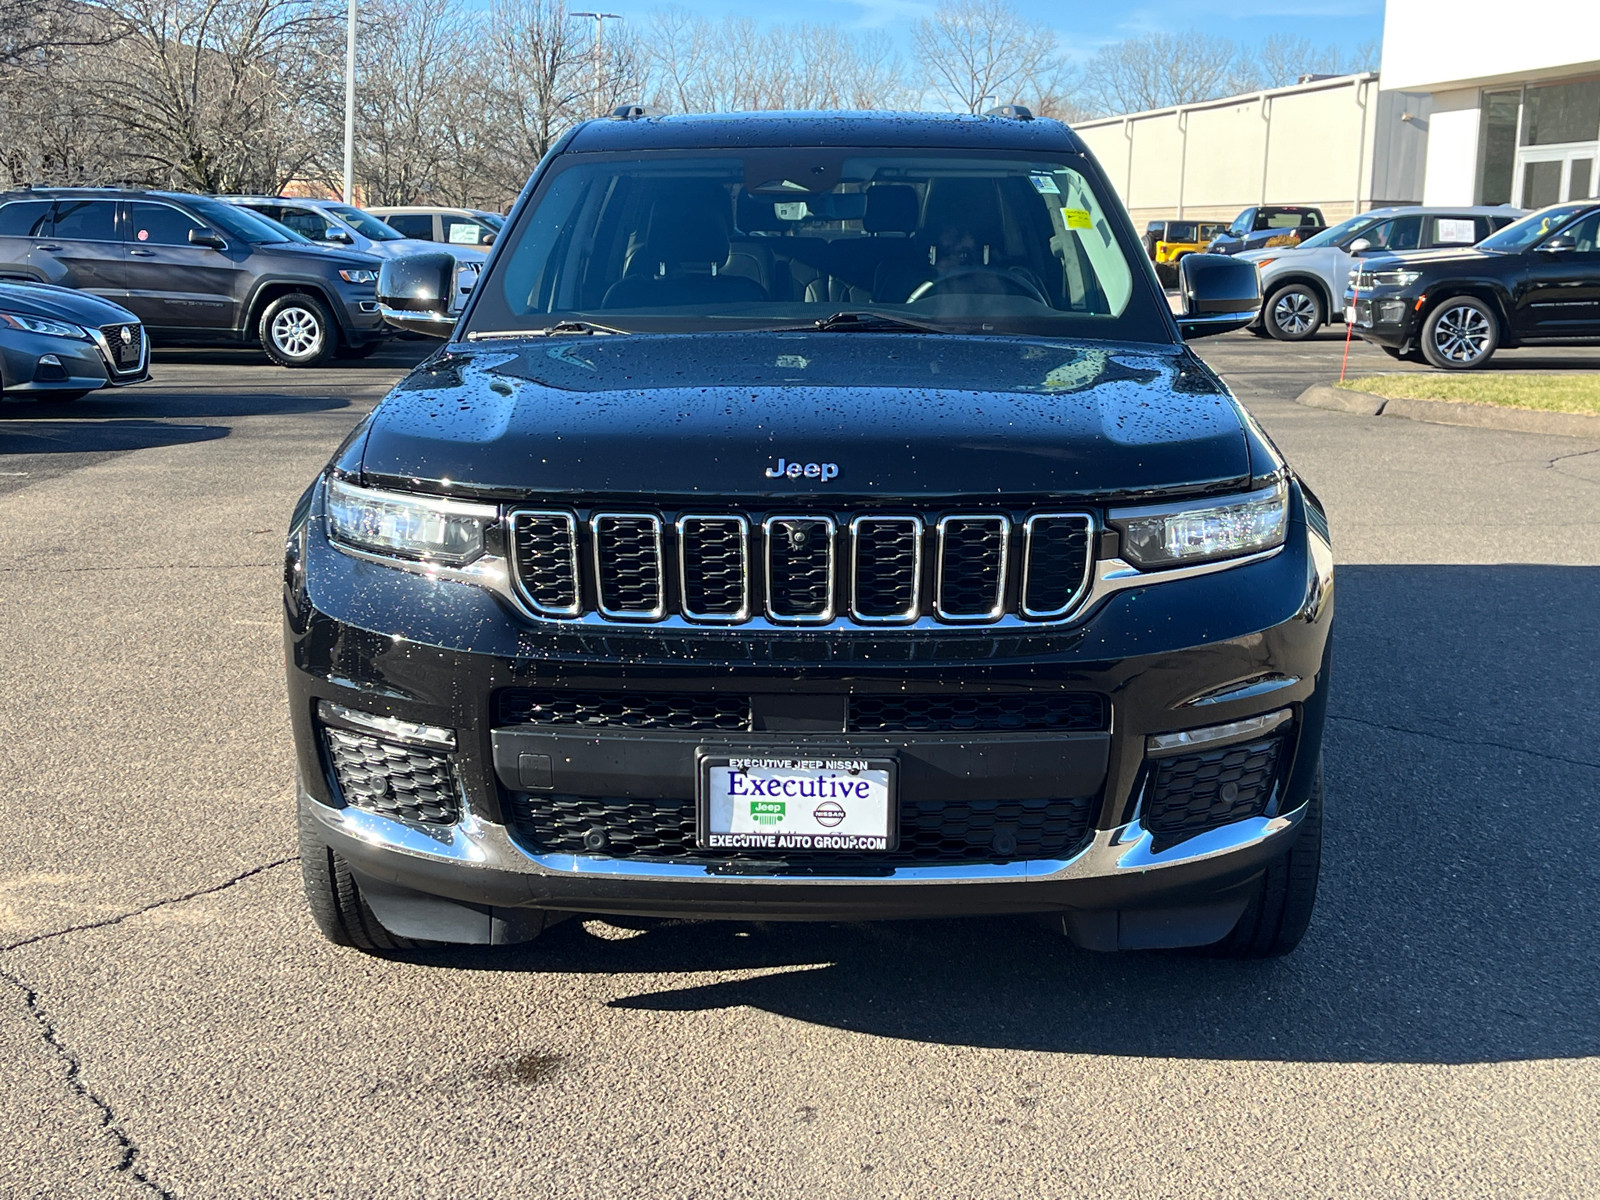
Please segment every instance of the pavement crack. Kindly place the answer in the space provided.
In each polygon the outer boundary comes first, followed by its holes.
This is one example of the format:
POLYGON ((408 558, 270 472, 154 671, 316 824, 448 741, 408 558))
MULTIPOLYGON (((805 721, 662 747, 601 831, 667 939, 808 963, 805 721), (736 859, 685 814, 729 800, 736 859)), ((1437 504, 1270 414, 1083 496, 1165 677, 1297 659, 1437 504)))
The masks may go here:
POLYGON ((81 923, 26 938, 0 947, 0 953, 5 953, 31 945, 76 933, 113 926, 133 918, 155 910, 226 890, 252 877, 299 860, 299 855, 293 855, 250 868, 222 882, 174 897, 164 898, 145 905, 98 921, 81 923))
POLYGON ((1327 719, 1333 721, 1342 721, 1359 724, 1371 728, 1429 738, 1461 746, 1494 748, 1549 761, 1600 770, 1600 763, 1543 752, 1512 744, 1488 740, 1453 737, 1433 731, 1413 728, 1356 717, 1329 713, 1327 719))

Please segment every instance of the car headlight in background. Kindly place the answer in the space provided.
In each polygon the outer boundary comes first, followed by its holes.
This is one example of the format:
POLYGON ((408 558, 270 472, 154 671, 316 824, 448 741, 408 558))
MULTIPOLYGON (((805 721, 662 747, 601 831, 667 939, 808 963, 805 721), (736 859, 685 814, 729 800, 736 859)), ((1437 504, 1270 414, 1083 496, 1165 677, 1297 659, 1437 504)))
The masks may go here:
POLYGON ((1122 533, 1122 557, 1141 568, 1169 567, 1258 553, 1284 544, 1288 513, 1287 485, 1281 481, 1272 487, 1220 501, 1201 501, 1146 510, 1114 510, 1109 516, 1109 524, 1122 533))
POLYGON ((44 335, 89 340, 91 336, 82 327, 69 323, 27 315, 0 312, 0 323, 10 328, 44 335))
POLYGON ((1419 280, 1422 273, 1415 270, 1396 269, 1372 272, 1362 272, 1359 277, 1359 287, 1363 290, 1379 287, 1407 287, 1419 280))
POLYGON ((339 276, 348 283, 365 285, 376 283, 378 278, 378 270, 366 269, 340 269, 339 276))
POLYGON ((337 479, 328 481, 325 510, 329 535, 337 543, 375 553, 456 566, 471 562, 483 554, 485 533, 499 517, 496 506, 362 488, 337 479))

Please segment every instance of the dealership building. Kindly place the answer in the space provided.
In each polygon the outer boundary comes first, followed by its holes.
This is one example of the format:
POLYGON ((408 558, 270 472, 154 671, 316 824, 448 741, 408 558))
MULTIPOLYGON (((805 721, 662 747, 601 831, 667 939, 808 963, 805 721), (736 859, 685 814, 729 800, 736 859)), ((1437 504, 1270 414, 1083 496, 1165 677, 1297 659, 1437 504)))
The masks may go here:
POLYGON ((1387 0, 1380 71, 1309 79, 1293 86, 1073 124, 1103 166, 1137 223, 1167 218, 1225 222, 1249 206, 1278 204, 1319 206, 1330 223, 1362 210, 1398 204, 1513 204, 1527 208, 1600 194, 1600 0, 1553 0, 1527 21, 1483 0, 1387 0))

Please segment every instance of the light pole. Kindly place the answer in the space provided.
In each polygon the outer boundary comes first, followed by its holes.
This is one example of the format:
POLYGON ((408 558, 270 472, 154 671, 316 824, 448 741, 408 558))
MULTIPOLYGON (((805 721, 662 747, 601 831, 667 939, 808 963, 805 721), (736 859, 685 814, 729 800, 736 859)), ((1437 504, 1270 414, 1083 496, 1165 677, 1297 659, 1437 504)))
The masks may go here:
POLYGON ((353 204, 353 147, 354 133, 357 0, 349 0, 348 13, 346 59, 343 179, 343 199, 346 204, 353 204))
POLYGON ((575 17, 588 17, 596 20, 594 59, 594 103, 596 116, 603 116, 603 103, 601 95, 603 25, 606 19, 622 20, 620 13, 590 12, 573 12, 568 15, 575 17))

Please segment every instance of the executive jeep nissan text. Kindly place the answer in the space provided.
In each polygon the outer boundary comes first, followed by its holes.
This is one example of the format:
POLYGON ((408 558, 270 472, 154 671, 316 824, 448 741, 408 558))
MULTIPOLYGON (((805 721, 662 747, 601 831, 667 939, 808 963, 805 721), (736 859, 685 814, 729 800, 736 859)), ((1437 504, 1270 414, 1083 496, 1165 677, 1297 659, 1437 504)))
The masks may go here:
POLYGON ((458 323, 450 317, 451 261, 443 255, 384 264, 378 294, 390 321, 450 339, 354 430, 296 507, 285 560, 286 633, 306 894, 325 935, 367 949, 523 941, 566 912, 755 919, 868 919, 1050 911, 1078 944, 1098 949, 1203 946, 1238 957, 1283 953, 1300 940, 1314 903, 1321 833, 1320 748, 1327 692, 1333 573, 1326 520, 1318 501, 1183 337, 1244 327, 1260 305, 1253 265, 1195 254, 1179 265, 1185 311, 1175 317, 1102 170, 1068 127, 1015 110, 989 116, 813 115, 659 118, 623 111, 578 127, 551 150, 518 202, 458 323))

